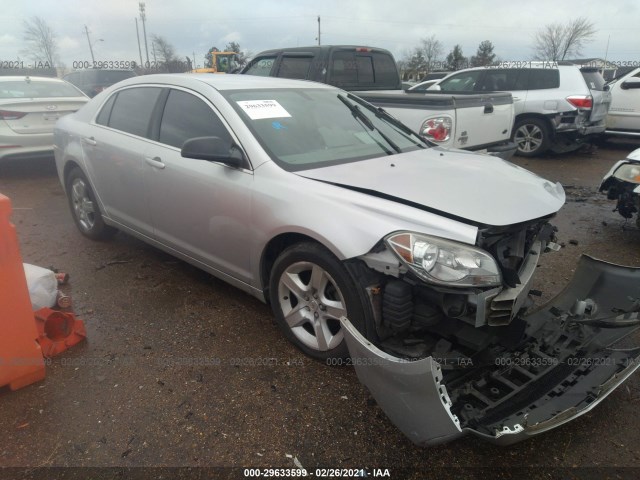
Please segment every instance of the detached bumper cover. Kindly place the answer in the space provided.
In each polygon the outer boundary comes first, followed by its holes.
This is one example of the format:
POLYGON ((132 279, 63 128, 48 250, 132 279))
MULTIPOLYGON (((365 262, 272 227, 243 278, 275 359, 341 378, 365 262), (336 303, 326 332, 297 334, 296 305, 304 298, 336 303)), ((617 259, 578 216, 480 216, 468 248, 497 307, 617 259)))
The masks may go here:
MULTIPOLYGON (((558 345, 564 343, 563 353, 535 376, 498 402, 490 402, 479 417, 465 424, 455 412, 464 409, 464 405, 455 405, 452 401, 454 388, 464 390, 464 396, 473 392, 478 383, 472 379, 462 388, 459 381, 451 390, 447 391, 447 366, 444 372, 437 360, 430 356, 413 362, 387 354, 365 339, 345 317, 342 322, 348 347, 359 379, 369 390, 390 419, 405 435, 418 445, 435 445, 471 433, 497 444, 507 445, 555 428, 591 410, 640 366, 640 349, 614 349, 612 345, 637 330, 640 293, 640 268, 618 266, 583 256, 569 285, 551 302, 525 318, 528 338, 548 340, 553 337, 558 345), (567 349, 565 331, 584 340, 573 350, 567 349)), ((504 362, 494 361, 495 365, 477 367, 485 378, 504 379, 504 362)))

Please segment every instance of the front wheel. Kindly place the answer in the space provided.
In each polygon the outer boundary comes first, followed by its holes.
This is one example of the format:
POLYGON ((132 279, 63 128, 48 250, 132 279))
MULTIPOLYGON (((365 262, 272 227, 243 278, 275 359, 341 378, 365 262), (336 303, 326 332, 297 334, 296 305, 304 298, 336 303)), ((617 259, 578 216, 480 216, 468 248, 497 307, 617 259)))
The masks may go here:
POLYGON ((272 269, 270 279, 270 299, 277 323, 288 339, 303 352, 313 358, 320 360, 348 357, 348 351, 340 321, 341 316, 347 317, 356 328, 365 333, 365 320, 368 316, 367 306, 364 302, 353 279, 341 262, 322 246, 312 243, 301 243, 288 248, 278 257, 272 269))
POLYGON ((67 176, 66 181, 66 187, 69 204, 75 223, 82 234, 94 240, 99 240, 111 237, 118 230, 105 224, 103 218, 88 180, 82 171, 78 167, 74 167, 67 176))
POLYGON ((550 143, 550 135, 548 126, 543 120, 536 118, 525 118, 515 123, 514 129, 513 140, 517 147, 516 155, 527 157, 532 157, 540 155, 548 150, 550 143))

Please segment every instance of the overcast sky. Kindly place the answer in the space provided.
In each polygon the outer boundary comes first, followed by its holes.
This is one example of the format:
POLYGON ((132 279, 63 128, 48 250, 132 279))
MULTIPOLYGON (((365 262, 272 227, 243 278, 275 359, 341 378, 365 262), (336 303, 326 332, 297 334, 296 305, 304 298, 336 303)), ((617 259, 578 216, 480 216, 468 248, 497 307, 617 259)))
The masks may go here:
MULTIPOLYGON (((461 45, 465 56, 473 55, 481 41, 490 39, 500 60, 519 61, 532 59, 532 38, 536 30, 549 23, 565 22, 583 15, 594 23, 598 31, 595 40, 583 49, 582 57, 604 57, 609 43, 607 59, 640 63, 640 3, 636 0, 532 0, 523 4, 509 0, 460 0, 456 2, 408 0, 233 0, 225 2, 218 0, 146 0, 147 35, 156 34, 165 37, 175 48, 180 57, 195 55, 198 64, 203 63, 203 56, 212 45, 222 49, 228 41, 235 41, 253 54, 269 48, 317 44, 317 16, 321 15, 321 40, 323 44, 355 44, 387 48, 398 58, 418 44, 421 38, 434 35, 443 43, 446 55, 456 43, 461 45)), ((0 61, 28 59, 23 50, 23 21, 36 14, 47 21, 57 35, 61 60, 69 68, 74 61, 92 60, 83 26, 89 27, 96 60, 139 60, 134 19, 139 15, 137 0, 3 0, 0 22, 0 61)))

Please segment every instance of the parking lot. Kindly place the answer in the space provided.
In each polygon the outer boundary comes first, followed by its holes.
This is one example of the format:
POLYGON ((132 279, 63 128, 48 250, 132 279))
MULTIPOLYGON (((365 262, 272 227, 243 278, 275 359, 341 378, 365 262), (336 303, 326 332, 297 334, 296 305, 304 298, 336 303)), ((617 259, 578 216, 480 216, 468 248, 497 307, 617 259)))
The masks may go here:
MULTIPOLYGON (((7 163, 0 165, 0 192, 11 198, 24 262, 55 267, 70 273, 75 313, 86 322, 88 341, 56 357, 47 368, 47 380, 15 392, 0 394, 0 424, 4 427, 0 441, 0 465, 18 467, 79 466, 83 467, 146 466, 240 467, 369 468, 388 469, 392 478, 423 478, 432 468, 442 476, 469 468, 531 468, 529 476, 554 471, 565 478, 586 473, 580 470, 551 470, 576 467, 603 468, 600 478, 632 477, 640 459, 640 376, 636 374, 593 411, 558 429, 510 447, 497 447, 470 437, 438 447, 417 448, 392 425, 356 377, 354 369, 333 367, 308 359, 285 340, 274 323, 270 308, 252 297, 121 232, 108 242, 93 242, 80 235, 73 222, 51 159, 7 163)), ((542 301, 550 298, 568 282, 581 253, 619 264, 640 266, 640 234, 633 221, 627 222, 613 210, 615 204, 597 191, 600 180, 614 162, 640 146, 640 142, 615 140, 582 152, 531 159, 515 158, 513 162, 565 186, 568 201, 555 220, 562 250, 543 256, 534 288, 543 291, 542 301)))

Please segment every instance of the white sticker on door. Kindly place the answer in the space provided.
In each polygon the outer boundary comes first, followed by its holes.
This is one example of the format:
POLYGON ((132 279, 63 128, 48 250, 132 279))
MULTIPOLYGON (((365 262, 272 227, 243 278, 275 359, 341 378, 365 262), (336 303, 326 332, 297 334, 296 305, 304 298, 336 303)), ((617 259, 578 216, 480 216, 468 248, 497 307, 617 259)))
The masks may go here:
POLYGON ((253 100, 249 101, 238 101, 237 103, 247 114, 252 120, 289 117, 292 116, 275 100, 253 100))

